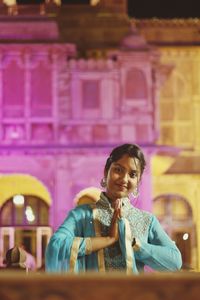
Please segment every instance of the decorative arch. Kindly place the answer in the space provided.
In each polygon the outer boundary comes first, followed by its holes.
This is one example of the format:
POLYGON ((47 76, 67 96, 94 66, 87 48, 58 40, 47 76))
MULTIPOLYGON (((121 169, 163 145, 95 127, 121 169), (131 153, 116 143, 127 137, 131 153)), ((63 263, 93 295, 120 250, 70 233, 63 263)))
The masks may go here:
POLYGON ((185 221, 191 219, 192 221, 193 216, 192 209, 187 199, 180 195, 176 194, 162 194, 158 196, 153 200, 154 204, 154 213, 157 215, 160 220, 164 220, 168 215, 172 216, 174 220, 181 221, 185 221))
POLYGON ((181 195, 175 194, 162 194, 153 199, 153 212, 158 218, 160 222, 165 230, 171 237, 176 243, 182 255, 183 265, 183 269, 188 270, 197 268, 196 233, 196 228, 193 219, 193 215, 192 208, 187 199, 181 195))
POLYGON ((24 226, 22 227, 43 226, 49 226, 49 205, 42 199, 36 196, 32 195, 17 195, 25 200, 21 203, 15 203, 13 196, 5 202, 1 208, 0 213, 0 227, 19 227, 24 226))
POLYGON ((188 94, 188 86, 187 79, 180 73, 176 71, 174 71, 169 78, 165 83, 161 91, 161 93, 162 97, 167 98, 176 98, 180 99, 187 96, 188 94))
POLYGON ((21 174, 16 173, 16 174, 1 175, 0 178, 0 207, 10 198, 17 194, 28 195, 33 195, 43 199, 43 201, 47 203, 47 205, 51 205, 52 199, 51 201, 51 196, 48 190, 44 184, 39 180, 35 177, 27 174, 21 174))
POLYGON ((148 91, 146 77, 143 71, 137 68, 132 68, 127 71, 125 83, 125 91, 126 99, 147 99, 148 95, 148 91))
POLYGON ((0 250, 4 257, 8 249, 12 248, 15 245, 25 245, 26 250, 31 253, 36 259, 37 267, 39 268, 44 264, 45 256, 45 249, 52 233, 52 231, 49 225, 49 209, 51 202, 51 197, 49 191, 43 183, 35 177, 27 174, 17 174, 0 175, 0 241, 1 239, 0 250))

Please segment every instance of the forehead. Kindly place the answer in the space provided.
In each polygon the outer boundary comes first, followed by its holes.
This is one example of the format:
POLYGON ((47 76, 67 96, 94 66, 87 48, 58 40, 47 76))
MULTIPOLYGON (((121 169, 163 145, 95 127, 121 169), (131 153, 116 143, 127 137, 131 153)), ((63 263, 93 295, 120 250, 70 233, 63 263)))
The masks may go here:
POLYGON ((115 164, 120 164, 122 166, 127 169, 134 170, 140 170, 140 162, 138 158, 134 157, 135 158, 128 156, 130 155, 126 154, 124 155, 118 160, 112 163, 115 164))

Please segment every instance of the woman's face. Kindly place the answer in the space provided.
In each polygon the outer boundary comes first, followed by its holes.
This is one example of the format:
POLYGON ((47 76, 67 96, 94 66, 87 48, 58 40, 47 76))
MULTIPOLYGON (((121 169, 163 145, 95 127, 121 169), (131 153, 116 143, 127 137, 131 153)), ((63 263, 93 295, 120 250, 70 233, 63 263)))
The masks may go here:
POLYGON ((105 174, 106 182, 106 193, 108 197, 112 200, 115 200, 119 198, 126 197, 132 192, 133 192, 137 185, 141 175, 141 171, 139 159, 130 157, 128 154, 124 154, 118 161, 112 163, 109 170, 107 174, 105 174))

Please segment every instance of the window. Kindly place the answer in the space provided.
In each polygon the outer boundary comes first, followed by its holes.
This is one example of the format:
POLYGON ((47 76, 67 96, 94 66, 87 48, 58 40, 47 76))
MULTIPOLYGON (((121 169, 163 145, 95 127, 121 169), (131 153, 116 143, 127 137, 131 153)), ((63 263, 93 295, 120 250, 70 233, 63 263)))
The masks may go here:
POLYGON ((48 218, 49 212, 49 208, 47 204, 41 199, 35 196, 29 195, 24 195, 24 202, 20 204, 16 204, 13 202, 13 198, 12 198, 7 201, 6 202, 1 209, 0 214, 0 226, 48 226, 49 221, 48 218))
POLYGON ((3 116, 6 117, 10 118, 10 117, 14 118, 23 117, 24 115, 24 84, 25 80, 24 75, 24 70, 19 66, 17 62, 13 60, 3 69, 2 87, 3 87, 2 91, 3 101, 3 116))
POLYGON ((91 110, 92 109, 98 109, 100 106, 100 96, 99 85, 99 81, 90 80, 84 80, 82 83, 82 104, 82 108, 91 110))
POLYGON ((37 66, 36 68, 31 71, 31 115, 34 117, 48 117, 52 115, 52 74, 51 70, 48 65, 47 66, 44 62, 40 62, 37 66))
POLYGON ((195 253, 191 250, 196 247, 196 233, 195 228, 193 222, 193 216, 191 207, 187 200, 181 196, 169 194, 164 194, 166 195, 161 195, 155 198, 153 202, 153 209, 154 213, 158 218, 160 222, 165 230, 169 235, 176 243, 182 255, 183 263, 183 269, 188 270, 192 269, 196 267, 196 260, 195 253))
POLYGON ((144 73, 140 70, 136 68, 133 68, 129 70, 126 75, 125 91, 125 95, 126 99, 147 99, 148 95, 147 88, 147 84, 146 79, 144 73))

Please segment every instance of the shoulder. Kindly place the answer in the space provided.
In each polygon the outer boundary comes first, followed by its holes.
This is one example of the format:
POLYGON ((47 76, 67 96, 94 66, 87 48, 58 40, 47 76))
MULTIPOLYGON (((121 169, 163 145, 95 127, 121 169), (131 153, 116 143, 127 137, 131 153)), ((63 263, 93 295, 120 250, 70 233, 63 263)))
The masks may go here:
POLYGON ((133 209, 129 209, 128 216, 127 216, 129 220, 131 223, 131 225, 133 228, 135 236, 139 237, 140 236, 147 235, 152 222, 153 217, 152 213, 149 212, 144 210, 133 207, 131 208, 133 209))
POLYGON ((161 225, 157 217, 152 213, 144 210, 138 209, 137 209, 138 211, 139 216, 140 214, 140 219, 143 220, 143 223, 146 228, 148 228, 149 231, 156 231, 160 229, 161 227, 161 225))
POLYGON ((79 215, 83 215, 89 213, 91 213, 92 209, 90 204, 81 204, 69 211, 69 215, 75 215, 73 216, 79 215))
POLYGON ((134 212, 137 216, 138 214, 138 217, 149 223, 151 223, 154 217, 154 216, 151 212, 140 209, 134 207, 133 210, 134 208, 134 212))
POLYGON ((68 211, 66 216, 62 224, 74 224, 72 223, 77 222, 91 216, 92 212, 92 211, 89 205, 84 204, 76 207, 68 211))

